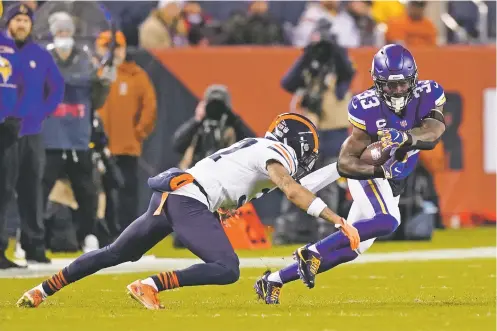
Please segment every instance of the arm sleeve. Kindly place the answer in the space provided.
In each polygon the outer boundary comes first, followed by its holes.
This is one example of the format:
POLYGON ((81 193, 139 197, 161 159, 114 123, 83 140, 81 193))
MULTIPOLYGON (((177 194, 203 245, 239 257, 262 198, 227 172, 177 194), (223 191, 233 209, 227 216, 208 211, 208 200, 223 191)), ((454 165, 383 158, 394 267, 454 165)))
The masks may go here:
POLYGON ((291 149, 284 145, 280 143, 275 143, 266 147, 262 147, 260 151, 258 151, 257 156, 257 168, 264 174, 268 175, 267 166, 267 161, 274 160, 282 164, 292 177, 297 172, 298 164, 294 153, 291 149))
POLYGON ((146 138, 153 130, 155 126, 157 106, 156 96, 154 88, 148 76, 145 72, 142 72, 141 86, 143 87, 141 110, 140 118, 136 128, 137 133, 142 140, 146 138))
POLYGON ((64 95, 64 79, 60 71, 54 61, 52 56, 47 52, 46 56, 48 65, 46 76, 45 84, 47 91, 47 96, 45 100, 43 108, 45 117, 46 116, 54 112, 59 104, 62 102, 64 95))
POLYGON ((180 153, 184 153, 190 144, 195 134, 201 126, 201 122, 196 122, 195 118, 191 118, 191 119, 184 123, 178 128, 174 134, 173 139, 173 147, 176 152, 180 153))
POLYGON ((315 193, 334 182, 340 178, 337 168, 337 162, 331 164, 317 170, 307 175, 300 180, 300 184, 312 192, 315 193))

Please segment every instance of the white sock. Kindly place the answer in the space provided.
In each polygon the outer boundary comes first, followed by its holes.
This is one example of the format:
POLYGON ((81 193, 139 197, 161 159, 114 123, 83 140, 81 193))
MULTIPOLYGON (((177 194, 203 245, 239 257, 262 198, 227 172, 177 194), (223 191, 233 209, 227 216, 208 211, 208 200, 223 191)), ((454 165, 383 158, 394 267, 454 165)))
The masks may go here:
POLYGON ((310 246, 309 245, 308 249, 313 252, 320 254, 318 250, 317 249, 316 245, 314 244, 310 246))
POLYGON ((282 282, 279 272, 280 271, 272 273, 267 277, 268 281, 275 282, 277 282, 281 284, 282 282))
POLYGON ((40 291, 42 295, 42 296, 44 300, 47 296, 47 295, 43 288, 42 284, 39 284, 39 285, 35 287, 35 289, 40 291))
POLYGON ((140 281, 144 284, 151 286, 157 291, 158 291, 158 289, 154 281, 151 277, 147 277, 149 278, 145 278, 147 279, 140 281))

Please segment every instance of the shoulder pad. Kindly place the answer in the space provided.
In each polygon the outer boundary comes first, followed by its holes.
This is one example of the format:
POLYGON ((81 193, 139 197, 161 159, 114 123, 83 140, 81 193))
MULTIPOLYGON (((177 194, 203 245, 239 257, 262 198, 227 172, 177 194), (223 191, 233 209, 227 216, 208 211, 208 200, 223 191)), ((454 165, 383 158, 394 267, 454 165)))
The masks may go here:
POLYGON ((380 106, 380 101, 373 89, 371 89, 359 94, 354 96, 351 100, 348 107, 349 122, 356 127, 362 130, 366 130, 366 118, 368 111, 377 107, 380 106))
POLYGON ((443 87, 435 81, 431 80, 424 80, 422 81, 418 81, 417 86, 414 91, 414 97, 419 99, 422 95, 426 99, 427 105, 428 105, 434 108, 443 106, 445 104, 446 100, 443 87))
POLYGON ((279 155, 286 163, 290 172, 292 175, 296 173, 298 168, 298 162, 295 151, 290 147, 280 142, 274 142, 268 146, 268 148, 279 155))

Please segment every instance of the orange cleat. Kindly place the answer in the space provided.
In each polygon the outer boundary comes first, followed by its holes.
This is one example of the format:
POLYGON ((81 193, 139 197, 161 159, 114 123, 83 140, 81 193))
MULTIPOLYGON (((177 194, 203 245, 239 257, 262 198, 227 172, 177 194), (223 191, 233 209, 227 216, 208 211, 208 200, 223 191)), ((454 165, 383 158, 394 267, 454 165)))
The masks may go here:
POLYGON ((160 304, 158 297, 158 292, 151 286, 144 284, 139 280, 127 285, 128 295, 133 299, 142 304, 145 308, 153 310, 164 309, 164 306, 160 304))
POLYGON ((22 308, 35 308, 39 306, 44 300, 43 296, 40 290, 36 289, 31 289, 23 294, 23 295, 16 303, 17 307, 22 308))

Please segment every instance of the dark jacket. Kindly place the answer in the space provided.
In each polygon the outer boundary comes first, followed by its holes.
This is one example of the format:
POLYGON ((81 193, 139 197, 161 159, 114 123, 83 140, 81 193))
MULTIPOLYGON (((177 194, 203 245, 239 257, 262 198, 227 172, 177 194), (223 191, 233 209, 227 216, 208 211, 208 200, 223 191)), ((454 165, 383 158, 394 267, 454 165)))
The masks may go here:
POLYGON ((20 135, 36 134, 41 132, 42 122, 49 115, 55 111, 60 102, 62 102, 64 94, 64 79, 53 59, 52 55, 44 48, 29 40, 18 48, 17 52, 20 59, 22 74, 24 78, 24 92, 19 102, 14 116, 22 118, 20 135))
MULTIPOLYGON (((202 137, 203 127, 203 122, 199 122, 194 118, 192 118, 181 125, 174 134, 173 141, 173 147, 176 152, 183 154, 191 144, 193 139, 196 134, 202 137)), ((232 114, 226 123, 226 127, 233 127, 236 137, 236 142, 245 138, 254 136, 254 134, 247 129, 241 120, 237 115, 232 114)), ((197 162, 208 155, 206 155, 208 149, 200 138, 194 150, 193 164, 197 162)))
POLYGON ((49 44, 49 49, 64 78, 65 84, 65 89, 63 101, 59 105, 54 113, 45 122, 42 130, 46 149, 81 150, 88 150, 91 134, 91 123, 95 109, 100 108, 104 103, 109 92, 109 85, 100 80, 97 76, 96 69, 92 63, 90 56, 84 51, 75 47, 69 57, 66 61, 61 60, 53 49, 49 44))
MULTIPOLYGON (((353 78, 355 74, 355 70, 352 63, 347 54, 347 50, 335 44, 333 48, 331 60, 335 63, 335 68, 337 79, 335 94, 338 100, 342 100, 349 89, 353 78)), ((312 47, 307 47, 304 52, 287 72, 281 81, 281 86, 287 91, 291 93, 295 93, 297 89, 305 87, 304 81, 302 75, 303 70, 309 67, 312 59, 310 52, 312 47)))

